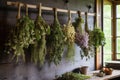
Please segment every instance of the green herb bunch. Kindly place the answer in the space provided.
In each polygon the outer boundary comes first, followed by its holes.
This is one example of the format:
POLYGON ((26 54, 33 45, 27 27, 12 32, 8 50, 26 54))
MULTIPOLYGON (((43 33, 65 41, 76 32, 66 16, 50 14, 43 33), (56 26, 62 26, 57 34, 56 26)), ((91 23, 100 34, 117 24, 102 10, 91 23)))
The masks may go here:
POLYGON ((32 61, 35 61, 33 62, 43 64, 45 60, 46 52, 46 35, 49 35, 50 33, 50 27, 43 19, 40 15, 39 15, 36 20, 35 23, 35 39, 36 37, 35 44, 33 46, 32 51, 33 49, 32 54, 31 58, 32 56, 32 61))
POLYGON ((88 76, 81 74, 69 72, 66 73, 60 76, 53 80, 85 80, 90 78, 90 76, 88 76))
POLYGON ((61 60, 63 51, 64 51, 64 36, 63 32, 61 28, 61 26, 58 20, 57 16, 57 12, 58 11, 54 10, 54 21, 51 27, 51 31, 50 35, 49 35, 47 40, 48 48, 48 53, 49 59, 48 57, 49 62, 53 62, 57 65, 61 60))
POLYGON ((13 52, 14 54, 13 58, 17 57, 16 58, 18 62, 19 57, 21 57, 21 55, 25 62, 25 56, 24 49, 29 47, 30 44, 34 44, 35 37, 33 36, 35 36, 34 31, 34 21, 32 20, 26 15, 27 16, 23 16, 23 18, 18 19, 17 22, 15 29, 14 28, 11 34, 13 34, 9 36, 11 37, 8 39, 8 43, 6 44, 9 48, 8 52, 13 52))
POLYGON ((104 46, 106 42, 105 43, 105 39, 104 32, 99 28, 96 27, 93 29, 94 30, 90 32, 90 44, 97 48, 98 47, 102 45, 103 46, 104 46))

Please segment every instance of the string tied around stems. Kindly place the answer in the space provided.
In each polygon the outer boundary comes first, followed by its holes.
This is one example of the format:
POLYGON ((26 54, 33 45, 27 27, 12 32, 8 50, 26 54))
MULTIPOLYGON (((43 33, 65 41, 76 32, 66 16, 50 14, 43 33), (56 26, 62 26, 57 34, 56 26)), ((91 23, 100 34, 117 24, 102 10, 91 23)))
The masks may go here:
POLYGON ((26 12, 27 17, 28 15, 28 6, 29 5, 25 4, 26 12))
POLYGON ((39 16, 41 16, 41 12, 43 12, 41 10, 42 4, 40 3, 38 8, 39 10, 38 14, 39 12, 39 16))
POLYGON ((18 8, 17 19, 20 19, 21 15, 20 13, 21 11, 21 3, 18 3, 18 8))
POLYGON ((89 33, 88 22, 88 12, 85 12, 85 30, 88 34, 89 33))

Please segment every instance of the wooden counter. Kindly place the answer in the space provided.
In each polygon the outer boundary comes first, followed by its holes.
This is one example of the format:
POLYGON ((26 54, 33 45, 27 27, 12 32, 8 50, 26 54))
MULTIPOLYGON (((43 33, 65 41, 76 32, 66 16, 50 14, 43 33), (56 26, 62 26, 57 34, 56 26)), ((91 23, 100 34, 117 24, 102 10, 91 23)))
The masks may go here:
POLYGON ((93 71, 88 73, 87 75, 91 76, 91 78, 86 80, 107 80, 112 79, 118 77, 120 77, 120 70, 113 70, 112 74, 110 75, 106 75, 102 77, 95 76, 92 74, 100 72, 98 71, 93 71))

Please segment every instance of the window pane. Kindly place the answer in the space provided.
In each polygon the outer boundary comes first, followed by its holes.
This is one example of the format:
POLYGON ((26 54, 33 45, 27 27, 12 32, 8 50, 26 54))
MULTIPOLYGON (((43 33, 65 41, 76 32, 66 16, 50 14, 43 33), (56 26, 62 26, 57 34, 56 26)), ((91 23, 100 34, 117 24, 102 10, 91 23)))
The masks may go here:
POLYGON ((112 54, 111 49, 111 44, 112 46, 111 39, 111 25, 112 27, 111 22, 111 5, 104 5, 104 9, 103 14, 104 18, 103 16, 103 31, 105 35, 106 39, 106 43, 103 48, 103 52, 104 56, 103 54, 104 58, 104 62, 107 61, 111 61, 112 57, 111 59, 111 52, 112 54))
POLYGON ((117 53, 120 53, 120 38, 117 38, 117 53))
POLYGON ((116 29, 117 33, 116 33, 118 37, 119 35, 120 37, 120 19, 117 19, 117 29, 116 27, 117 31, 116 29))
POLYGON ((111 5, 104 5, 104 17, 108 17, 111 18, 111 5))
POLYGON ((111 37, 111 19, 104 18, 104 23, 103 27, 104 25, 103 30, 105 34, 105 36, 110 37, 111 37))
POLYGON ((120 5, 117 5, 117 12, 116 15, 117 13, 117 18, 120 18, 120 5))
POLYGON ((104 62, 107 61, 111 61, 112 59, 111 55, 109 54, 105 54, 104 57, 104 62))
POLYGON ((107 53, 111 54, 111 38, 106 37, 106 44, 104 46, 104 50, 103 48, 104 54, 107 53))
POLYGON ((117 54, 117 59, 120 59, 120 54, 117 54))

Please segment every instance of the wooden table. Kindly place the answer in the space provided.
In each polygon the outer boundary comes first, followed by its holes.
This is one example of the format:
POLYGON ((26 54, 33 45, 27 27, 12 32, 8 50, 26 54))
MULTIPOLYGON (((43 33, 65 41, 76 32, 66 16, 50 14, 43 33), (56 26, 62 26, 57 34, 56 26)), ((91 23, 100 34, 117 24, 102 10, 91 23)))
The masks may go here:
POLYGON ((102 77, 99 77, 92 74, 94 73, 98 73, 100 71, 93 71, 88 73, 87 75, 91 76, 91 78, 86 80, 107 80, 112 79, 118 77, 120 77, 120 70, 113 70, 112 74, 110 75, 106 75, 102 77))

